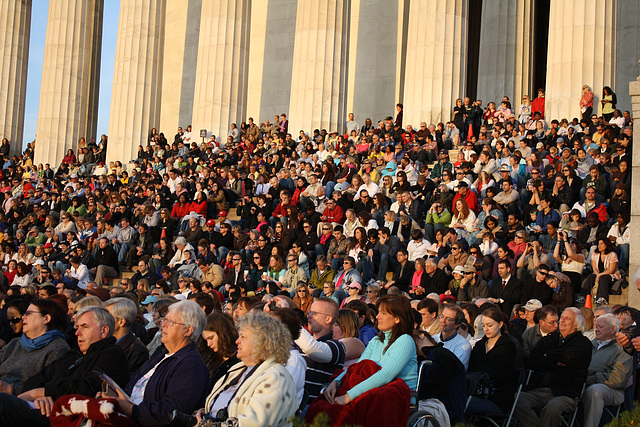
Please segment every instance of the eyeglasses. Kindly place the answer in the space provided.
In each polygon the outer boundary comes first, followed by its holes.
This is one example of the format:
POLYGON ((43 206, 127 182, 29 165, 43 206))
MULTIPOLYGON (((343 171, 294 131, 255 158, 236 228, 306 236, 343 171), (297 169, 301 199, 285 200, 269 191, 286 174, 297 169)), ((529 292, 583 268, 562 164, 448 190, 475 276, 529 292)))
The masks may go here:
POLYGON ((329 314, 318 312, 313 311, 309 311, 307 315, 308 318, 313 317, 316 315, 320 314, 321 315, 330 316, 329 314))
POLYGON ((438 317, 441 321, 450 322, 448 321, 455 322, 455 318, 453 318, 447 317, 443 315, 439 315, 438 317))
POLYGON ((547 276, 548 274, 548 272, 544 271, 538 270, 538 273, 543 276, 547 276))
POLYGON ((372 294, 377 293, 377 291, 367 290, 366 293, 368 294, 372 294))
POLYGON ((259 259, 262 257, 258 256, 253 256, 253 259, 259 259))
POLYGON ((556 320, 552 321, 548 321, 544 319, 539 320, 542 322, 544 322, 552 326, 554 326, 558 324, 558 321, 556 320))
POLYGON ((10 324, 17 324, 22 321, 22 318, 20 317, 12 317, 14 318, 9 318, 8 320, 10 324))
POLYGON ((26 310, 23 316, 24 317, 29 316, 33 314, 42 314, 41 312, 37 311, 26 310))
POLYGON ((258 241, 265 241, 267 240, 263 238, 259 238, 261 239, 258 239, 258 241))
POLYGON ((242 259, 240 258, 234 258, 231 260, 236 261, 242 261, 242 259))
POLYGON ((328 228, 322 228, 323 231, 329 231, 332 229, 328 228))
POLYGON ((308 225, 303 225, 303 228, 310 228, 310 226, 308 225))
POLYGON ((293 259, 288 259, 288 262, 294 262, 297 260, 293 259))
POLYGON ((308 291, 304 290, 298 290, 298 293, 305 293, 308 291))
POLYGON ((455 250, 460 250, 460 248, 456 247, 452 247, 451 249, 452 251, 455 250))
POLYGON ((177 325, 188 326, 184 323, 180 323, 166 317, 163 319, 162 320, 162 324, 165 324, 170 327, 177 325))

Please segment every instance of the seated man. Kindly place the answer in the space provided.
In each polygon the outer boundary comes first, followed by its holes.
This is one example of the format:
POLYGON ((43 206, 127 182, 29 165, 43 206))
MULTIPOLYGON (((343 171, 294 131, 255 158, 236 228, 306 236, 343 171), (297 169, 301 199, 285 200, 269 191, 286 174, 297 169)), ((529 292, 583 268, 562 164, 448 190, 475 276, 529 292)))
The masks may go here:
POLYGON ((305 389, 309 396, 309 402, 313 401, 320 393, 321 388, 328 382, 336 369, 341 369, 345 358, 345 347, 340 341, 333 339, 332 329, 338 314, 338 304, 333 300, 326 298, 317 298, 312 304, 308 314, 309 331, 301 327, 301 335, 295 342, 301 350, 307 363, 307 368, 305 384, 305 389))
POLYGON ((576 400, 580 395, 584 383, 587 377, 587 370, 591 361, 591 343, 582 333, 585 323, 584 317, 576 307, 568 307, 561 315, 559 325, 559 331, 551 333, 544 337, 536 344, 527 360, 529 368, 534 371, 529 383, 529 390, 520 394, 515 412, 517 418, 526 427, 554 427, 559 424, 563 413, 575 410, 576 400), (540 410, 540 416, 536 415, 536 410, 540 410))
POLYGON ((147 261, 141 259, 138 263, 138 271, 132 276, 131 281, 133 288, 136 289, 137 287, 138 281, 143 279, 147 280, 150 286, 153 287, 157 281, 161 279, 159 275, 149 269, 149 265, 147 261))
POLYGON ((613 406, 622 404, 625 398, 624 393, 626 386, 632 373, 632 358, 616 341, 616 334, 620 328, 620 322, 614 314, 605 314, 598 317, 595 323, 595 332, 596 338, 592 341, 593 351, 591 362, 588 369, 587 386, 583 397, 584 415, 584 427, 595 427, 599 425, 604 406, 613 406))
POLYGON ((538 318, 538 323, 536 326, 526 329, 522 336, 524 356, 529 357, 531 350, 538 342, 542 338, 558 330, 558 315, 556 307, 553 305, 546 305, 535 312, 538 318))
POLYGON ((444 309, 439 317, 441 325, 441 333, 433 337, 438 342, 444 342, 444 348, 449 350, 457 356, 464 366, 466 371, 468 366, 472 348, 470 343, 463 337, 457 333, 457 329, 465 320, 464 313, 461 308, 456 305, 449 304, 444 309))
POLYGON ((76 335, 78 339, 78 349, 70 350, 58 360, 44 368, 41 372, 26 380, 23 388, 24 392, 17 397, 0 392, 0 426, 28 425, 33 426, 49 426, 49 416, 55 400, 64 395, 77 394, 94 397, 101 389, 102 380, 93 372, 97 370, 105 373, 123 388, 129 379, 129 369, 124 351, 116 345, 116 339, 112 336, 115 328, 114 318, 102 307, 91 306, 80 309, 76 315, 76 335))
POLYGON ((130 374, 132 377, 149 358, 149 353, 146 347, 140 340, 131 330, 136 318, 138 312, 136 304, 128 298, 121 297, 119 298, 112 298, 102 304, 115 319, 115 327, 113 335, 117 340, 116 345, 123 349, 127 358, 130 374))

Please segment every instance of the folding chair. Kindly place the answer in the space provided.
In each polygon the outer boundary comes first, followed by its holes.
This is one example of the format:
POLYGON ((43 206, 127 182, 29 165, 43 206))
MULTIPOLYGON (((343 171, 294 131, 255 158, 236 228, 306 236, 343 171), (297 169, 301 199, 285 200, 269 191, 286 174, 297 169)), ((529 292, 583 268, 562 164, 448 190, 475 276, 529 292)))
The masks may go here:
POLYGON ((415 391, 411 390, 411 399, 410 414, 407 426, 410 427, 440 427, 439 422, 434 418, 432 414, 426 411, 418 410, 418 397, 420 394, 420 386, 426 367, 432 364, 432 361, 426 360, 421 363, 418 370, 418 379, 416 389, 415 391))
POLYGON ((582 385, 582 389, 579 397, 575 399, 575 408, 573 413, 568 413, 562 417, 562 421, 563 425, 567 427, 573 427, 579 410, 580 408, 580 404, 583 398, 586 388, 586 382, 582 385), (567 417, 570 415, 572 416, 567 421, 567 417))
MULTIPOLYGON (((517 403, 523 387, 526 381, 528 381, 529 377, 523 368, 518 368, 519 377, 518 384, 514 397, 513 403, 510 409, 509 413, 483 414, 474 414, 471 418, 472 423, 476 425, 476 420, 483 420, 496 427, 509 427, 512 421, 517 403)), ((465 410, 471 400, 471 396, 469 396, 465 410)))

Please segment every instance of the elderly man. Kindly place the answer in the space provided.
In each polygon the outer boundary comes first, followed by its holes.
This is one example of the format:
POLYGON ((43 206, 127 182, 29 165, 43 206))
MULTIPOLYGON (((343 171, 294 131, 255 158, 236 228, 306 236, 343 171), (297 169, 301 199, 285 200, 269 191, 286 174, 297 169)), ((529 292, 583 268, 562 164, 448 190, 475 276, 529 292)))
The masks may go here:
POLYGON ((542 338, 533 348, 527 360, 529 366, 534 372, 529 384, 529 390, 520 394, 515 412, 518 419, 526 427, 554 427, 558 425, 563 413, 575 410, 576 400, 580 395, 582 388, 587 376, 587 370, 591 361, 591 344, 587 338, 583 336, 585 321, 580 311, 574 307, 569 307, 562 312, 559 324, 559 331, 553 332, 542 338), (536 410, 540 410, 540 416, 536 415, 536 410))
MULTIPOLYGON (((100 391, 102 380, 93 372, 100 371, 110 376, 115 382, 124 387, 129 379, 129 371, 126 358, 122 349, 116 346, 113 336, 114 320, 107 310, 101 307, 83 307, 76 315, 76 335, 78 339, 78 349, 70 350, 59 359, 50 364, 37 374, 25 381, 23 390, 27 390, 17 397, 0 392, 0 426, 28 425, 33 426, 49 426, 49 416, 55 400, 64 395, 75 394, 93 397, 100 391)), ((27 312, 25 318, 43 315, 36 312, 27 312)))
POLYGON ((598 427, 604 406, 621 405, 624 401, 624 391, 632 372, 632 358, 616 341, 616 334, 620 329, 620 322, 614 314, 605 314, 598 317, 595 323, 595 332, 596 338, 592 341, 593 349, 592 358, 588 370, 587 382, 588 386, 583 396, 584 416, 584 427, 598 427))
POLYGON ((115 324, 113 336, 117 340, 116 345, 123 349, 127 358, 130 374, 132 377, 149 358, 149 353, 145 345, 135 336, 131 330, 136 318, 138 312, 136 304, 128 298, 121 297, 109 299, 103 305, 115 319, 115 324))
POLYGON ((312 304, 308 314, 308 331, 302 327, 300 336, 295 342, 302 351, 307 364, 307 369, 305 383, 305 389, 309 395, 309 402, 319 395, 323 384, 328 383, 335 370, 342 368, 345 358, 345 347, 340 341, 333 339, 332 329, 338 314, 338 304, 333 300, 326 298, 316 298, 312 304))

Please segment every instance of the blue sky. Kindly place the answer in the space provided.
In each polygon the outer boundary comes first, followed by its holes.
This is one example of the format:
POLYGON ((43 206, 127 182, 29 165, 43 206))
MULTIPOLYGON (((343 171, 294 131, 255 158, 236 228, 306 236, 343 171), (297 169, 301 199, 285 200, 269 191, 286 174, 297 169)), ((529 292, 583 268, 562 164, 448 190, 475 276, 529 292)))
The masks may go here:
MULTIPOLYGON (((24 136, 23 146, 34 139, 36 133, 40 87, 41 83, 44 49, 47 21, 49 0, 38 0, 33 3, 32 12, 27 85, 24 136)), ((105 0, 104 7, 100 87, 97 134, 108 133, 109 113, 111 97, 111 88, 113 80, 113 74, 120 1, 116 0, 105 0)))

